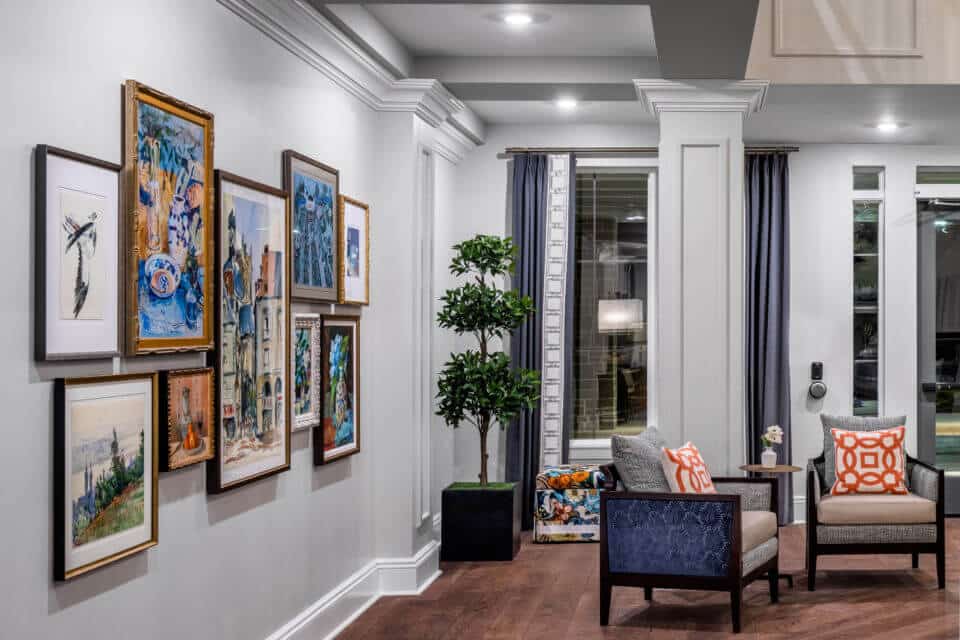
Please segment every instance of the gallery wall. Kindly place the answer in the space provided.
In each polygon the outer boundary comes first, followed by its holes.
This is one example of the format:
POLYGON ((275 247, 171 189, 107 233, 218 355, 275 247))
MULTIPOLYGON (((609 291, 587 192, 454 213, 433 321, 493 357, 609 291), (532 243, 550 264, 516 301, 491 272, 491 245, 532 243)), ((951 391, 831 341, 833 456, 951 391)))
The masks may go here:
MULTIPOLYGON (((0 448, 0 506, 4 514, 0 545, 0 616, 3 638, 265 638, 378 558, 411 558, 432 537, 431 529, 414 523, 410 482, 419 460, 413 448, 408 371, 412 358, 409 293, 414 287, 411 255, 413 188, 388 193, 382 177, 391 173, 414 181, 416 117, 409 113, 378 114, 219 4, 186 0, 64 3, 50 0, 5 6, 0 28, 0 83, 4 88, 0 165, 5 187, 5 276, 0 283, 0 348, 6 357, 0 380, 7 444, 0 448), (67 364, 36 364, 33 360, 32 147, 42 142, 116 162, 121 162, 121 83, 134 78, 212 112, 215 117, 214 166, 280 188, 282 150, 289 147, 339 169, 341 192, 371 204, 371 305, 361 311, 361 453, 323 468, 312 465, 309 430, 292 434, 292 470, 218 496, 207 496, 203 465, 160 475, 159 546, 66 583, 52 581, 52 395, 54 378, 200 366, 204 355, 158 356, 67 364), (381 153, 391 142, 400 150, 392 155, 381 153)), ((451 446, 438 438, 431 483, 451 479, 451 446)), ((455 166, 441 163, 436 185, 447 216, 455 166)), ((346 617, 380 586, 351 591, 338 605, 346 617)), ((308 309, 296 303, 290 313, 308 309)), ((330 630, 317 626, 317 638, 330 630)))

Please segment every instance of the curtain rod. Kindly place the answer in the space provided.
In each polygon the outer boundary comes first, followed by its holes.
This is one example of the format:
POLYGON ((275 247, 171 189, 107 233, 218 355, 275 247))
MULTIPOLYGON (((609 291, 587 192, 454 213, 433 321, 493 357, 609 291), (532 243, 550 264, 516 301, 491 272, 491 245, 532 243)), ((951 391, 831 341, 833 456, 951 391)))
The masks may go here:
MULTIPOLYGON (((524 153, 564 153, 587 154, 648 154, 657 155, 659 150, 655 145, 650 147, 507 147, 503 153, 508 156, 524 153)), ((745 153, 773 153, 777 152, 790 153, 798 152, 800 147, 784 145, 745 145, 745 153)))

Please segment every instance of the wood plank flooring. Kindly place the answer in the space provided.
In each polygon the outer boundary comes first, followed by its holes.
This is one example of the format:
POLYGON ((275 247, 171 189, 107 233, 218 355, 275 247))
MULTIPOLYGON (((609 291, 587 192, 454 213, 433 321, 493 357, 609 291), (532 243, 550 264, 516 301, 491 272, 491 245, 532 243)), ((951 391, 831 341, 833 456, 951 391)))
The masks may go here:
POLYGON ((383 597, 341 634, 342 640, 539 640, 645 639, 650 638, 735 638, 805 639, 840 638, 955 639, 960 637, 960 519, 947 519, 947 590, 937 590, 934 555, 921 555, 920 569, 912 570, 910 556, 839 556, 820 558, 816 593, 807 592, 803 568, 803 525, 781 529, 781 570, 797 574, 793 590, 782 581, 778 606, 769 604, 766 580, 754 583, 745 590, 742 634, 730 634, 729 597, 724 593, 657 590, 651 605, 643 600, 643 590, 615 587, 609 627, 599 627, 598 544, 535 545, 526 540, 513 563, 444 563, 441 576, 419 597, 383 597))

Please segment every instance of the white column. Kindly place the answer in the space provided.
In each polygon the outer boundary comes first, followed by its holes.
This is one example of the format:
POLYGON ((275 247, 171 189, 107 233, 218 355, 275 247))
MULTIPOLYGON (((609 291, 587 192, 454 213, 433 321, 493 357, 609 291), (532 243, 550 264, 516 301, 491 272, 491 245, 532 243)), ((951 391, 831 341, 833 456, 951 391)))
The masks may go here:
POLYGON ((653 371, 657 413, 650 422, 660 428, 671 447, 691 440, 700 450, 714 475, 730 475, 745 459, 744 199, 744 154, 742 134, 744 116, 761 108, 768 84, 761 82, 636 80, 635 84, 643 105, 658 117, 660 126, 659 159, 659 205, 655 236, 657 292, 655 324, 656 355, 653 371))

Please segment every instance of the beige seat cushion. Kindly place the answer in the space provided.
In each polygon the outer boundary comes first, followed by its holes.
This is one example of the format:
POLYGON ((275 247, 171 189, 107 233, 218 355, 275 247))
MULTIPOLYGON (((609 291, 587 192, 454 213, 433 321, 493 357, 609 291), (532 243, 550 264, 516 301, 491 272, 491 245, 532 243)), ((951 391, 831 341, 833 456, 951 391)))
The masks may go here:
POLYGON ((762 544, 777 534, 777 515, 769 511, 743 511, 741 515, 742 551, 746 552, 762 544))
POLYGON ((908 524, 931 523, 936 521, 936 503, 915 494, 898 495, 892 494, 855 494, 836 496, 822 496, 817 509, 819 522, 823 524, 845 525, 856 524, 908 524))

